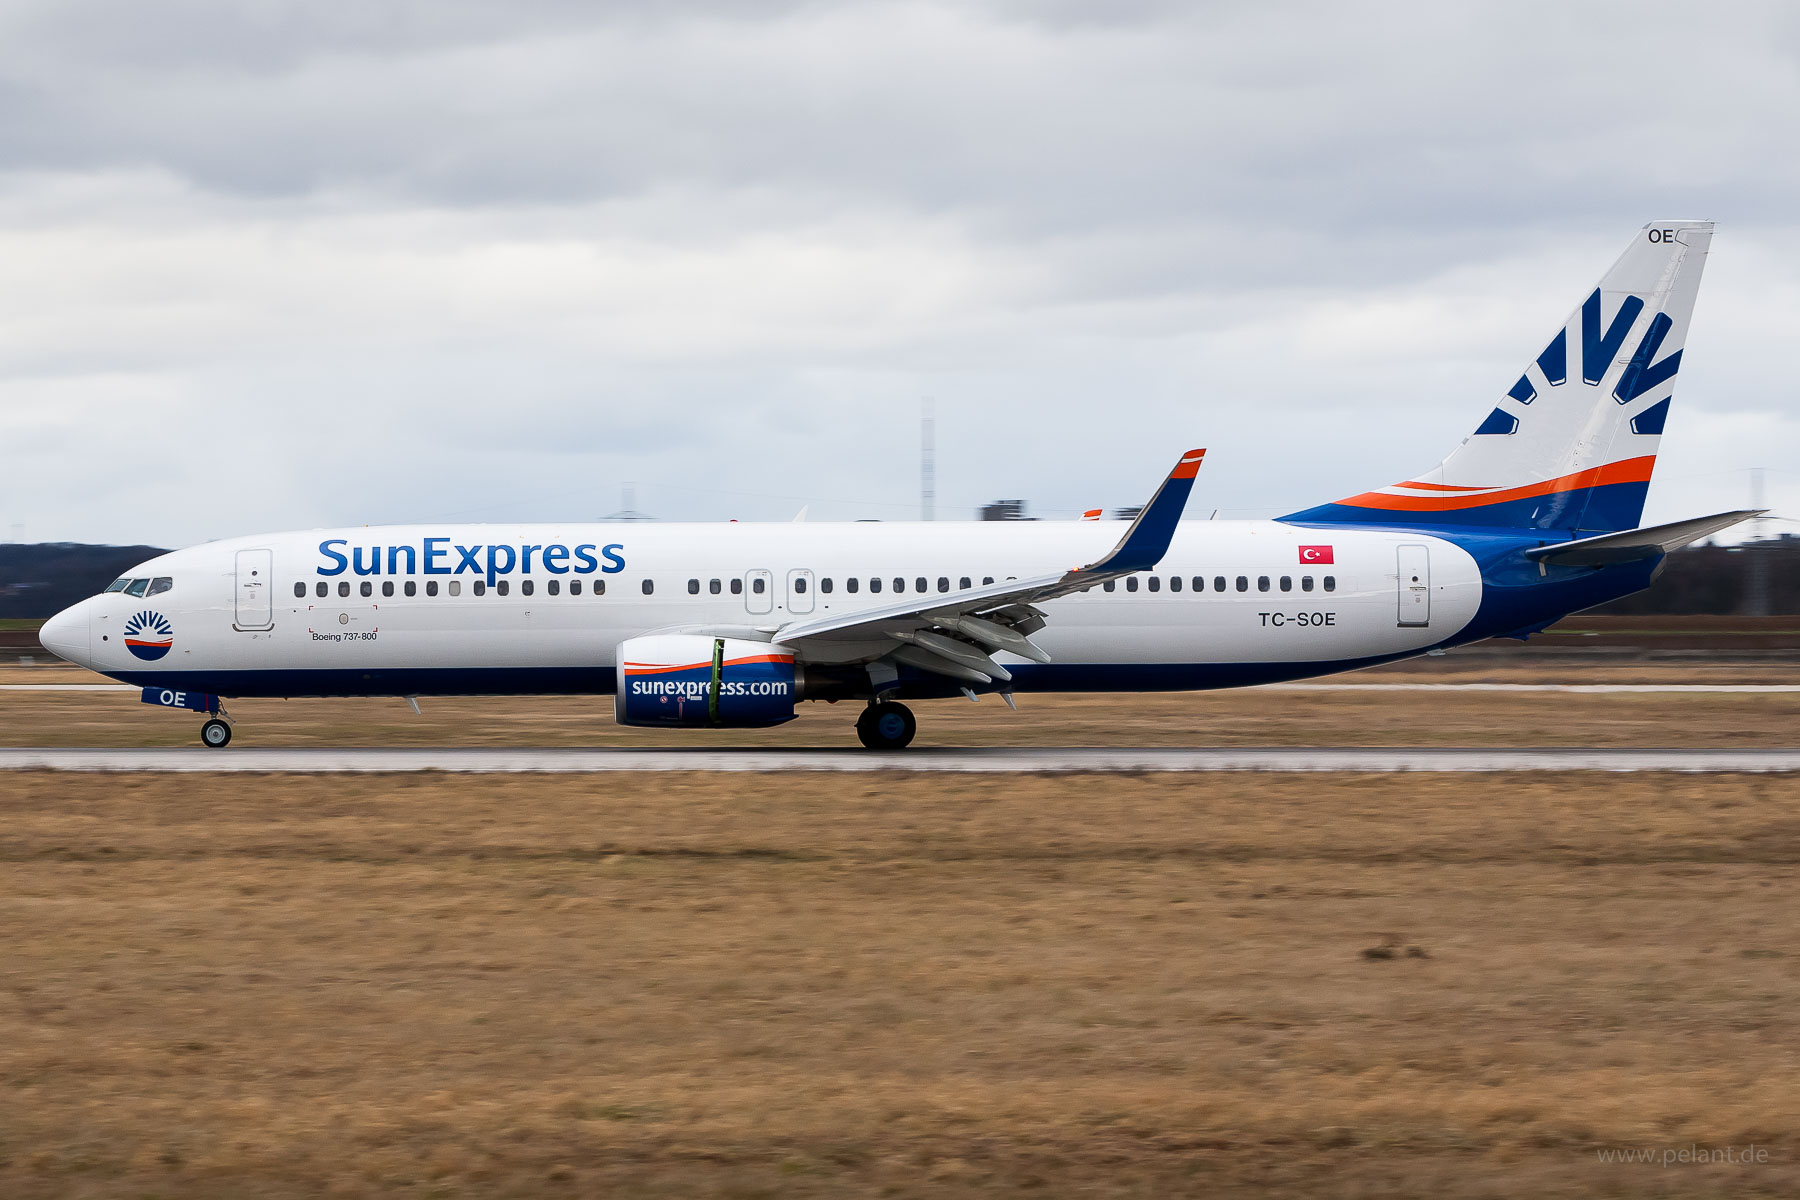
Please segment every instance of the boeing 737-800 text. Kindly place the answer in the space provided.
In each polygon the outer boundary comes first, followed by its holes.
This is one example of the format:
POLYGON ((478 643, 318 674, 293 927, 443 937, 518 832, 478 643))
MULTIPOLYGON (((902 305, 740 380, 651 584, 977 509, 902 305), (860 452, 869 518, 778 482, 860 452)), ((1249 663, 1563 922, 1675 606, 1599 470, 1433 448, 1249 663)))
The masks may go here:
POLYGON ((614 694, 616 719, 628 725, 722 728, 765 727, 792 719, 801 700, 863 701, 857 733, 870 748, 904 748, 916 729, 904 699, 1036 691, 1128 691, 1219 688, 1330 674, 1501 635, 1525 636, 1571 613, 1644 588, 1666 552, 1754 514, 1739 511, 1647 529, 1638 527, 1712 230, 1711 222, 1671 221, 1647 225, 1466 440, 1435 468, 1413 479, 1268 521, 1179 521, 1204 452, 1187 452, 1120 540, 1098 522, 922 524, 686 524, 356 527, 234 538, 154 558, 45 624, 40 637, 53 653, 142 688, 145 703, 206 713, 202 741, 220 747, 232 738, 223 700, 238 697, 571 693, 614 694))

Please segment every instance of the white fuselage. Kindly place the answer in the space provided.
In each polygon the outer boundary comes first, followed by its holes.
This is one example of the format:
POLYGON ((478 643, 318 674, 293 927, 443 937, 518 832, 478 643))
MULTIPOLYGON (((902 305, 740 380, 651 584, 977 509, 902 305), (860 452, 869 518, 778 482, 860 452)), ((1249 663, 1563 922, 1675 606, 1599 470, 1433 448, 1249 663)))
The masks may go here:
MULTIPOLYGON (((687 627, 768 638, 792 620, 891 603, 924 590, 931 594, 1060 571, 1097 559, 1117 540, 1120 525, 1096 522, 997 523, 434 525, 318 530, 233 539, 176 551, 135 568, 129 576, 170 580, 157 595, 103 594, 58 617, 54 647, 101 672, 148 686, 189 686, 232 695, 428 694, 434 692, 611 691, 616 646, 646 632, 687 627), (141 614, 163 619, 146 635, 141 614)), ((1002 654, 1022 690, 1114 690, 1215 686, 1316 674, 1426 650, 1451 638, 1472 620, 1481 601, 1481 575, 1471 555, 1450 541, 1419 532, 1308 528, 1260 522, 1183 522, 1155 571, 1043 604, 1048 624, 1032 638, 1053 660, 1047 668, 1002 654)))

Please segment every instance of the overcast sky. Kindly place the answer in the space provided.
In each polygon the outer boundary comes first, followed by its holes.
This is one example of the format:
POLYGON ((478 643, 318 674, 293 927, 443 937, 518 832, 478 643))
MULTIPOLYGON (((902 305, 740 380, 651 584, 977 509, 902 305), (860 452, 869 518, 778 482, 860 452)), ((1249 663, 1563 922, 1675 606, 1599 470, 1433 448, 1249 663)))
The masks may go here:
POLYGON ((1183 448, 1210 448, 1190 512, 1265 517, 1416 475, 1466 436, 1644 222, 1706 216, 1719 221, 1646 519, 1665 520, 1744 504, 1750 467, 1765 466, 1778 510, 1800 516, 1800 389, 1791 363, 1800 314, 1800 21, 1792 4, 1198 4, 1135 0, 905 4, 146 0, 5 0, 0 28, 0 533, 21 525, 26 539, 178 544, 263 529, 420 520, 590 519, 616 509, 629 480, 639 509, 677 519, 916 517, 920 402, 937 404, 939 519, 1016 496, 1044 517, 1142 501, 1183 448))

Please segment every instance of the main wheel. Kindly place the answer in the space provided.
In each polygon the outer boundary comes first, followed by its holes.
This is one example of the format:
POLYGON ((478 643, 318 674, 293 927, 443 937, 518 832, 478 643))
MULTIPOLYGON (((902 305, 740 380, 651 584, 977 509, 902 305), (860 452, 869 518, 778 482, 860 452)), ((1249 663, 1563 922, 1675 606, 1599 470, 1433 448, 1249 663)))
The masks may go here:
POLYGON ((225 721, 215 718, 207 721, 202 725, 201 734, 203 744, 210 748, 223 748, 230 742, 232 734, 230 726, 225 721))
POLYGON ((896 702, 882 702, 867 707, 857 721, 857 733, 863 745, 871 750, 901 750, 911 743, 916 733, 916 720, 909 708, 896 702))

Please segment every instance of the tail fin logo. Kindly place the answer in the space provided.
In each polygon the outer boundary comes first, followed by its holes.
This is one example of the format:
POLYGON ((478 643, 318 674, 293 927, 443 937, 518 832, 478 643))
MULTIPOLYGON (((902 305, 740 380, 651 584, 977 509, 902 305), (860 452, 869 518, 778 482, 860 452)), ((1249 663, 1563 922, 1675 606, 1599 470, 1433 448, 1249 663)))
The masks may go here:
MULTIPOLYGON (((1598 388, 1615 368, 1621 351, 1646 306, 1640 297, 1628 295, 1608 322, 1602 321, 1602 293, 1597 287, 1580 306, 1580 377, 1583 384, 1598 388)), ((1682 351, 1676 350, 1661 359, 1657 357, 1674 323, 1665 312, 1654 314, 1632 354, 1619 372, 1611 393, 1616 403, 1627 405, 1672 380, 1679 369, 1682 351)), ((1533 364, 1544 388, 1555 391, 1568 385, 1569 329, 1560 330, 1533 364)), ((1510 434, 1518 431, 1519 416, 1497 407, 1476 431, 1478 435, 1510 434)), ((1530 367, 1505 395, 1522 406, 1531 405, 1542 393, 1530 367)), ((1652 414, 1648 411, 1632 422, 1633 432, 1651 434, 1662 432, 1662 420, 1645 420, 1652 414)))

